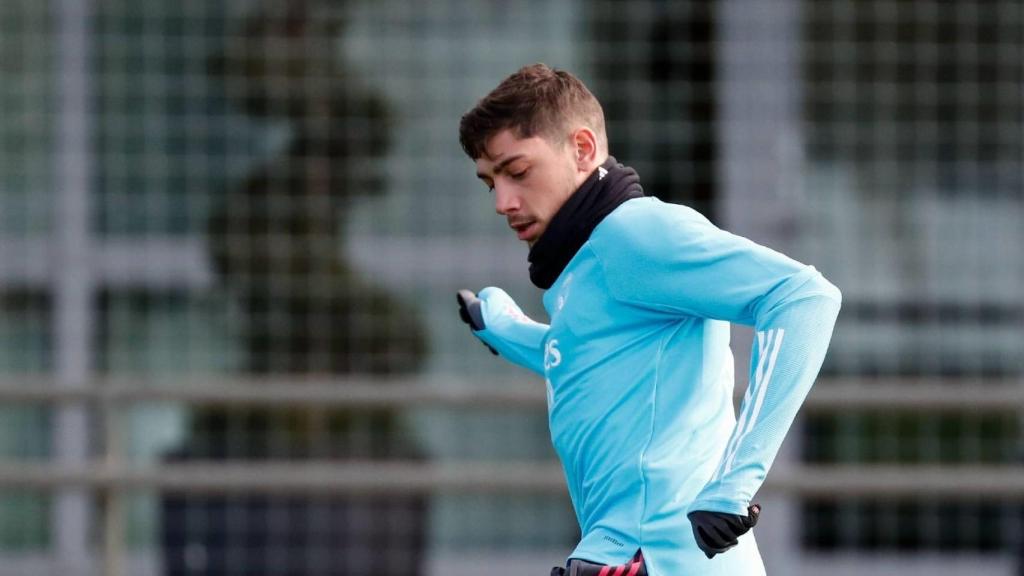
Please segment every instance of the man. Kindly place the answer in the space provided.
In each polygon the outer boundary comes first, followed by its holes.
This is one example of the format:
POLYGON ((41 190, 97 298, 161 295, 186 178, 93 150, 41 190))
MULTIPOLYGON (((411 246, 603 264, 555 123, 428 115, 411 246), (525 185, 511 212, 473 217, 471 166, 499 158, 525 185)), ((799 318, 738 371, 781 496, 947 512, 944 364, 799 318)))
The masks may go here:
POLYGON ((550 325, 529 320, 507 294, 498 288, 459 292, 460 315, 493 352, 546 377, 551 438, 562 464, 582 535, 566 569, 556 567, 551 574, 615 576, 754 576, 765 573, 752 533, 760 508, 750 504, 820 368, 840 306, 840 292, 812 267, 717 228, 695 210, 644 196, 637 173, 609 156, 602 109, 594 95, 572 74, 535 63, 512 74, 461 118, 460 143, 476 165, 477 175, 494 194, 495 208, 522 241, 529 243, 530 278, 541 290, 550 325), (733 359, 729 346, 729 321, 755 327, 749 388, 737 418, 733 409, 733 359))

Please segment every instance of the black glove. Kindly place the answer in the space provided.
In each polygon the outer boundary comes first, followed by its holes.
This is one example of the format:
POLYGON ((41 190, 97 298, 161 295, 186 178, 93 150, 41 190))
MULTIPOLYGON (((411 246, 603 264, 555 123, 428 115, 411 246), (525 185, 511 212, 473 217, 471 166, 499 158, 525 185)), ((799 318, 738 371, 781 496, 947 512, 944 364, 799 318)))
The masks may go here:
POLYGON ((698 545, 709 559, 718 554, 723 553, 738 544, 738 537, 744 534, 756 525, 761 508, 757 503, 748 507, 748 515, 744 516, 726 513, 706 511, 691 511, 687 516, 691 523, 695 539, 698 545))
MULTIPOLYGON (((472 330, 476 331, 485 330, 485 325, 481 309, 480 310, 481 302, 473 291, 465 289, 460 289, 457 293, 457 300, 459 304, 459 311, 460 317, 472 330)), ((484 344, 494 355, 498 355, 497 351, 489 345, 484 342, 484 344)))

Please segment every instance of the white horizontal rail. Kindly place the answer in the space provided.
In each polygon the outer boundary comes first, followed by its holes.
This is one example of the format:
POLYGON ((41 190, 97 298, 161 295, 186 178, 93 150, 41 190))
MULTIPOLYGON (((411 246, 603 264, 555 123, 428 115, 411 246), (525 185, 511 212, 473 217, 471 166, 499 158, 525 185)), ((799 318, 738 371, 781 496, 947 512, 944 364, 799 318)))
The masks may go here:
MULTIPOLYGON (((96 243, 87 255, 97 282, 109 287, 138 287, 200 290, 208 288, 213 284, 213 274, 209 256, 203 242, 194 238, 160 237, 148 237, 128 240, 114 239, 96 243)), ((38 287, 46 287, 55 276, 64 274, 55 255, 55 248, 48 238, 29 238, 0 236, 0 285, 38 287)))
POLYGON ((201 463, 179 463, 143 468, 121 468, 98 466, 71 469, 45 464, 0 465, 0 486, 45 489, 68 485, 84 485, 92 488, 126 490, 153 489, 164 492, 289 494, 302 493, 371 495, 378 494, 416 494, 450 491, 492 492, 497 491, 565 491, 559 466, 550 463, 452 464, 405 462, 288 462, 236 463, 220 461, 201 463))
MULTIPOLYGON (((97 462, 72 469, 42 462, 0 464, 0 488, 53 489, 74 484, 102 490, 148 490, 195 493, 233 493, 410 494, 452 491, 564 493, 564 481, 558 464, 543 462, 473 463, 438 462, 237 462, 171 463, 147 467, 129 467, 116 461, 97 462)), ((487 388, 447 380, 350 378, 343 380, 313 380, 304 378, 198 382, 192 379, 179 384, 107 380, 79 389, 61 389, 41 380, 0 383, 0 403, 99 403, 109 410, 114 404, 160 402, 200 405, 376 407, 402 409, 431 406, 541 410, 546 405, 541 383, 522 379, 488 383, 487 388)), ((840 465, 836 466, 779 466, 769 474, 765 489, 821 498, 845 496, 888 497, 996 498, 1024 500, 1024 467, 967 465, 919 466, 840 465)), ((1020 412, 1024 406, 1024 387, 1016 380, 991 381, 875 380, 868 382, 835 379, 819 382, 804 406, 809 412, 856 408, 871 410, 930 410, 1020 412)))
POLYGON ((466 386, 441 386, 415 381, 381 381, 367 378, 328 382, 311 382, 267 381, 188 383, 177 385, 133 385, 114 382, 67 390, 48 385, 14 384, 0 384, 0 402, 47 403, 109 402, 114 403, 177 403, 193 405, 286 406, 296 405, 365 408, 406 408, 430 405, 462 407, 506 407, 515 406, 537 409, 545 406, 545 397, 541 383, 532 388, 519 381, 507 387, 485 388, 466 386))
MULTIPOLYGON (((833 553, 802 553, 798 558, 787 558, 786 571, 770 572, 790 576, 861 576, 874 574, 906 576, 1003 576, 1016 575, 1016 562, 1009 552, 911 552, 901 553, 870 550, 833 553)), ((487 566, 487 576, 517 576, 548 573, 550 567, 564 562, 566 550, 562 549, 459 549, 455 551, 439 550, 427 555, 424 576, 480 576, 480 566, 487 566)), ((2 576, 52 576, 63 573, 51 556, 41 553, 4 552, 2 576)), ((134 576, 160 576, 164 574, 161 551, 147 551, 130 550, 124 557, 124 573, 134 576)), ((74 576, 99 576, 98 560, 91 556, 74 572, 74 576)))
MULTIPOLYGON (((92 402, 137 403, 168 402, 195 405, 221 404, 282 406, 287 405, 406 408, 423 406, 544 408, 547 404, 543 386, 539 381, 515 379, 499 382, 489 381, 486 387, 472 382, 434 379, 378 379, 367 377, 338 380, 287 379, 225 380, 198 381, 184 378, 180 383, 132 381, 112 379, 73 389, 57 387, 44 380, 23 380, 0 383, 0 403, 69 403, 92 402)), ((977 380, 882 379, 865 381, 850 379, 823 379, 812 390, 804 405, 807 411, 828 411, 836 409, 1024 412, 1024 380, 977 380)))
POLYGON ((814 386, 805 403, 805 407, 812 410, 844 409, 851 408, 878 410, 985 411, 1024 412, 1024 379, 932 379, 924 378, 874 379, 866 380, 837 378, 824 379, 814 386))
MULTIPOLYGON (((453 269, 469 285, 483 285, 488 282, 502 285, 516 280, 527 268, 525 248, 503 236, 449 237, 407 237, 353 236, 346 239, 345 253, 358 267, 393 288, 408 287, 410 279, 416 279, 417 285, 450 288, 453 269), (508 267, 507 262, 522 262, 522 267, 508 267)), ((89 254, 97 282, 109 286, 202 290, 213 286, 214 274, 207 243, 199 237, 149 236, 129 239, 112 238, 97 243, 89 254)), ((54 247, 48 238, 0 235, 0 285, 45 287, 53 276, 63 273, 54 263, 54 247)))
POLYGON ((853 496, 877 498, 914 498, 973 499, 986 498, 1024 500, 1024 466, 1016 465, 862 465, 844 464, 831 466, 787 466, 771 471, 767 477, 766 488, 795 493, 805 497, 829 498, 838 496, 849 497, 853 496))
MULTIPOLYGON (((561 468, 555 463, 541 462, 470 463, 370 462, 277 462, 255 463, 177 463, 145 467, 121 468, 98 465, 71 469, 43 463, 0 464, 0 488, 51 489, 69 486, 80 486, 108 490, 149 490, 203 494, 304 494, 391 495, 448 492, 519 492, 564 493, 565 487, 561 468)), ((835 466, 789 466, 771 471, 763 490, 791 493, 806 497, 824 498, 857 496, 879 498, 1007 499, 1024 500, 1024 466, 948 466, 839 465, 835 466)))

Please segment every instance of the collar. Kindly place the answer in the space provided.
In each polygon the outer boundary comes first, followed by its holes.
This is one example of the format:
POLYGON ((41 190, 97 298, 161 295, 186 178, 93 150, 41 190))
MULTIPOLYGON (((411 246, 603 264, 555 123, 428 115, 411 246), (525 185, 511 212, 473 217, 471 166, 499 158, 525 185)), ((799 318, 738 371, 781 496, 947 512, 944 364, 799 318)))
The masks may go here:
POLYGON ((551 287, 600 222, 617 207, 628 200, 645 196, 636 171, 620 163, 610 155, 605 162, 590 174, 584 182, 569 198, 553 217, 546 230, 530 250, 529 255, 531 281, 540 288, 545 290, 551 287))

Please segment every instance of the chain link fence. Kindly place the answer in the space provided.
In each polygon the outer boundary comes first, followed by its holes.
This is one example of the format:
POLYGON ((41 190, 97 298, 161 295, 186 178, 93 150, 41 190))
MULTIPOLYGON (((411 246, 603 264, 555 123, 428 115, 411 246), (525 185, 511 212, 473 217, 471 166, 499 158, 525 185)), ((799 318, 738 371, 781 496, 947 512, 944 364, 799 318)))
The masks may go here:
MULTIPOLYGON (((1020 411, 1024 404, 1024 100, 1024 8, 1015 1, 602 0, 431 2, 348 0, 5 0, 0 9, 0 575, 430 575, 547 573, 575 543, 577 528, 549 442, 542 384, 494 358, 468 334, 455 313, 455 289, 502 285, 534 316, 543 317, 539 294, 528 282, 525 249, 509 236, 456 142, 457 119, 473 102, 522 64, 540 61, 577 72, 605 105, 612 153, 638 170, 648 193, 697 207, 720 225, 812 263, 844 290, 844 305, 826 367, 764 488, 766 511, 758 538, 771 574, 1018 574, 1024 480, 1020 411)), ((741 365, 750 335, 739 329, 733 346, 741 365)))

